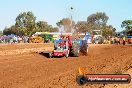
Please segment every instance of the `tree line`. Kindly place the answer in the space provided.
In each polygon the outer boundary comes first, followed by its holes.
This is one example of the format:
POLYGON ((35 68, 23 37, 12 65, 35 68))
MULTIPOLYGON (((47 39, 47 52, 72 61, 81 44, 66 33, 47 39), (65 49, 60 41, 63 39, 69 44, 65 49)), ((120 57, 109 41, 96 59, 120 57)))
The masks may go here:
MULTIPOLYGON (((105 37, 111 36, 115 36, 116 34, 116 30, 113 26, 108 24, 107 21, 108 23, 109 17, 103 12, 99 12, 92 14, 87 17, 86 21, 79 21, 76 23, 72 20, 69 18, 64 18, 57 22, 56 24, 58 27, 54 27, 51 25, 50 25, 45 21, 40 21, 36 22, 36 18, 32 12, 25 12, 21 13, 17 16, 15 20, 15 24, 8 28, 6 28, 3 30, 3 34, 8 35, 8 34, 25 35, 30 36, 36 32, 58 32, 59 30, 58 28, 64 27, 63 28, 65 29, 62 31, 69 32, 74 32, 79 33, 77 32, 84 33, 88 32, 92 34, 92 30, 100 30, 102 31, 102 35, 105 37)), ((122 28, 125 28, 125 32, 132 30, 132 20, 126 20, 122 22, 121 25, 122 28)))
POLYGON ((109 18, 104 12, 98 12, 94 14, 91 14, 91 15, 87 17, 87 21, 78 21, 75 25, 75 22, 70 20, 69 18, 64 18, 57 23, 58 26, 61 27, 63 26, 64 27, 64 31, 67 32, 71 32, 73 30, 76 32, 84 33, 88 32, 92 34, 92 30, 100 30, 102 31, 102 35, 106 37, 109 36, 115 35, 115 33, 116 29, 111 25, 108 25, 107 22, 109 18), (73 29, 70 28, 73 27, 73 29))
POLYGON ((60 30, 56 27, 52 27, 54 26, 48 24, 48 23, 44 21, 40 21, 36 22, 36 18, 32 12, 24 12, 22 13, 21 13, 17 16, 15 20, 15 24, 8 28, 6 28, 3 30, 3 34, 7 35, 12 34, 21 35, 19 36, 23 35, 30 36, 36 32, 48 32, 46 31, 51 32, 56 32, 60 30))
POLYGON ((121 25, 122 28, 124 28, 123 32, 122 30, 121 32, 126 35, 131 35, 132 37, 132 20, 124 20, 121 25))

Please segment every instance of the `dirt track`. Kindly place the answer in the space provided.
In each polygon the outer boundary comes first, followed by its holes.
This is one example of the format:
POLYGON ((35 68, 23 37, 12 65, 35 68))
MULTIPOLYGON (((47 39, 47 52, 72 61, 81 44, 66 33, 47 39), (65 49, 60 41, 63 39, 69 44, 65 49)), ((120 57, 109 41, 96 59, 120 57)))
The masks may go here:
MULTIPOLYGON (((132 66, 132 45, 125 45, 127 46, 119 45, 90 45, 89 50, 88 56, 81 56, 77 58, 75 57, 71 57, 67 59, 65 58, 56 58, 52 59, 46 58, 46 57, 35 52, 33 49, 37 50, 38 47, 40 51, 44 49, 45 50, 52 49, 49 44, 46 45, 42 44, 23 44, 21 45, 0 45, 0 88, 108 88, 108 87, 110 85, 92 84, 87 84, 83 86, 79 86, 77 85, 75 80, 77 72, 78 67, 85 67, 87 72, 87 73, 91 74, 112 73, 116 74, 121 73, 125 73, 125 71, 131 70, 132 66), (26 51, 23 53, 17 53, 17 52, 24 51, 26 51), (8 51, 12 52, 13 53, 4 53, 8 51), (31 50, 25 50, 25 48, 29 49, 31 50), (17 50, 17 51, 15 51, 13 50, 17 50)), ((114 88, 116 88, 119 86, 117 85, 118 86, 114 88)), ((113 87, 109 87, 110 88, 112 88, 113 87)))

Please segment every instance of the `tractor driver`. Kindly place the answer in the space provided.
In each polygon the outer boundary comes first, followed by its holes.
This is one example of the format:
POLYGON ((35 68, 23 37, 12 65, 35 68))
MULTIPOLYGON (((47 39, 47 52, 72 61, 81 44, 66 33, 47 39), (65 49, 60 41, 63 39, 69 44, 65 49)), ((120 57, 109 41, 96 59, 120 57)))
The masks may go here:
POLYGON ((60 47, 64 49, 66 48, 66 41, 62 41, 61 43, 60 41, 60 47))
POLYGON ((61 48, 65 49, 66 47, 66 42, 64 37, 63 36, 60 43, 59 43, 61 48))

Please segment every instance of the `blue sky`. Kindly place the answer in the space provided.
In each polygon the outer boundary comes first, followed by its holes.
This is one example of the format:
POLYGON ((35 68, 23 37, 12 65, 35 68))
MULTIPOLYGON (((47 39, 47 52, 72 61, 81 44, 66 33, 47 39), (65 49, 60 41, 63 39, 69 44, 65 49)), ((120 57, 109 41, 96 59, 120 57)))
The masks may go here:
POLYGON ((120 27, 122 20, 132 19, 132 13, 131 6, 132 0, 1 0, 0 3, 0 30, 3 30, 6 26, 9 27, 15 23, 15 19, 19 13, 26 11, 32 11, 37 18, 37 21, 42 20, 47 21, 47 22, 55 27, 57 22, 61 19, 66 17, 70 17, 70 16, 72 13, 73 19, 75 22, 80 21, 86 21, 88 16, 94 13, 99 12, 105 12, 109 17, 108 24, 112 25, 118 30, 116 31, 120 31, 123 29, 120 27), (71 12, 70 9, 71 6, 75 9, 71 12))

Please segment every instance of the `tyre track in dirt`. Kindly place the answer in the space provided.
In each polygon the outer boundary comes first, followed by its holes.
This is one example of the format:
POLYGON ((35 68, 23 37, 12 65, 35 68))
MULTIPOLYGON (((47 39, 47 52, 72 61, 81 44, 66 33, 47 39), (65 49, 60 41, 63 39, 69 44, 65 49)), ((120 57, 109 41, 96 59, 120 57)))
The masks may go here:
MULTIPOLYGON (((128 61, 126 60, 124 63, 119 62, 111 64, 114 65, 115 65, 117 66, 112 66, 114 67, 112 68, 116 68, 117 69, 113 69, 109 68, 109 67, 113 67, 110 65, 106 66, 101 65, 103 66, 102 67, 97 65, 97 64, 94 66, 98 66, 94 68, 101 68, 99 69, 94 69, 96 72, 94 72, 94 74, 99 74, 97 72, 101 73, 105 74, 103 73, 107 73, 108 75, 108 73, 119 74, 120 70, 121 69, 122 69, 122 73, 127 70, 123 68, 126 68, 128 65, 129 67, 131 63, 132 66, 132 63, 131 58, 132 60, 131 51, 132 51, 130 48, 128 51, 130 53, 125 53, 123 53, 127 51, 125 51, 121 53, 121 57, 120 54, 116 53, 118 54, 114 54, 115 57, 119 56, 117 59, 124 59, 126 57, 127 58, 127 54, 128 54, 129 58, 128 56, 128 61), (122 66, 122 65, 123 64, 127 63, 128 62, 129 62, 130 63, 126 66, 126 65, 122 66), (123 67, 119 68, 118 68, 118 66, 121 66, 123 67), (102 71, 100 69, 104 69, 102 71), (108 69, 106 70, 107 67, 108 69), (118 71, 119 69, 119 73, 118 71), (117 64, 118 63, 120 64, 117 64), (101 71, 98 71, 99 70, 101 71), (126 56, 125 55, 126 54, 126 56)), ((74 77, 72 77, 74 80, 72 83, 72 87, 71 84, 67 84, 67 80, 64 84, 66 85, 64 86, 60 86, 61 85, 63 85, 58 83, 60 82, 56 81, 58 82, 52 84, 51 82, 51 85, 56 84, 58 84, 58 86, 54 86, 53 87, 53 88, 57 88, 59 86, 60 87, 61 88, 66 88, 64 87, 69 88, 83 88, 78 86, 75 84, 75 81, 75 75, 73 74, 71 74, 74 75, 74 77)), ((102 88, 105 86, 100 84, 90 85, 89 84, 82 87, 89 88, 102 88)), ((70 78, 72 76, 70 75, 65 76, 64 75, 63 73, 63 77, 64 76, 62 79, 59 78, 59 77, 55 79, 61 81, 63 81, 65 77, 68 78, 70 78)), ((99 57, 98 55, 96 59, 100 58, 99 57)), ((87 72, 91 73, 93 72, 88 71, 87 72)), ((125 47, 123 46, 123 48, 127 48, 125 47)), ((105 88, 107 88, 106 86, 105 88)))
MULTIPOLYGON (((84 88, 82 87, 89 88, 98 88, 104 85, 90 85, 90 84, 80 87, 76 84, 75 80, 77 72, 78 67, 85 67, 87 72, 90 74, 94 73, 113 73, 120 68, 117 68, 117 67, 121 66, 121 70, 122 69, 129 67, 129 66, 131 63, 131 55, 132 47, 130 46, 125 46, 107 45, 103 45, 95 46, 95 44, 93 48, 93 46, 90 46, 89 52, 88 56, 81 56, 77 58, 75 57, 73 58, 71 57, 67 59, 63 58, 60 58, 48 59, 45 57, 36 53, 33 54, 23 55, 18 56, 20 57, 14 56, 15 60, 20 59, 25 59, 21 61, 15 61, 10 62, 0 63, 0 88, 4 87, 7 88, 84 88), (126 65, 126 63, 129 64, 129 65, 126 65), (118 69, 112 69, 115 68, 116 68, 118 69), (124 64, 124 66, 121 65, 124 64)), ((11 59, 13 57, 10 57, 10 61, 11 59)))

